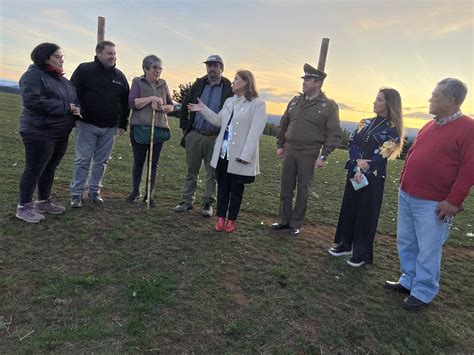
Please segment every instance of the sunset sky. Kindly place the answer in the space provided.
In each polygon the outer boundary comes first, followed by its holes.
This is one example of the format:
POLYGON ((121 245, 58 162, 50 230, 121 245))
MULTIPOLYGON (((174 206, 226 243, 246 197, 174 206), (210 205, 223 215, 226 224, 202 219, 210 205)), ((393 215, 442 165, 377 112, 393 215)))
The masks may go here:
POLYGON ((123 71, 130 81, 141 73, 141 61, 147 54, 155 54, 163 59, 164 69, 162 77, 167 80, 171 89, 205 74, 204 60, 211 54, 220 54, 225 62, 225 76, 232 79, 237 69, 249 69, 254 73, 261 96, 266 100, 269 113, 281 115, 288 101, 301 89, 302 66, 306 62, 316 66, 322 37, 330 38, 329 52, 326 67, 328 77, 323 88, 327 95, 337 101, 341 110, 341 119, 351 121, 371 116, 372 103, 380 87, 393 87, 401 92, 407 127, 419 127, 426 122, 429 96, 436 83, 446 77, 456 77, 465 82, 470 90, 462 111, 472 116, 474 112, 473 86, 474 40, 474 1, 449 0, 445 1, 352 0, 336 1, 205 0, 199 1, 116 0, 50 1, 0 0, 1 47, 0 78, 17 81, 30 63, 29 55, 34 46, 42 42, 58 43, 66 57, 65 70, 68 79, 79 63, 92 60, 96 42, 97 16, 106 17, 106 38, 117 43, 117 67, 123 71))

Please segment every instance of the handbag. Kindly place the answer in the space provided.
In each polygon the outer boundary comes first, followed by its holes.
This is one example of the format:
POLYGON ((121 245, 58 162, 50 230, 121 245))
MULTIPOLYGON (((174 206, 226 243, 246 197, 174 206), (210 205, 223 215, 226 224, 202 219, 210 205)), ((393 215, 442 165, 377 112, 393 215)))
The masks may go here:
MULTIPOLYGON (((151 136, 151 126, 145 125, 135 125, 133 128, 133 137, 136 142, 140 144, 150 144, 151 136)), ((161 143, 167 141, 171 138, 171 134, 170 129, 161 127, 154 127, 154 143, 161 143)))

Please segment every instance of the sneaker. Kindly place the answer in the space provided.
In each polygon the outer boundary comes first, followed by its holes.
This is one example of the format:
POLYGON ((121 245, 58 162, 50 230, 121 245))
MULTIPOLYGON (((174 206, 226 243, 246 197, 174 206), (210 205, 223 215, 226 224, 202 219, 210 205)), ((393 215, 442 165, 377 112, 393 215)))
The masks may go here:
POLYGON ((91 203, 102 204, 105 202, 98 192, 93 192, 95 193, 90 193, 89 197, 91 202, 91 203))
POLYGON ((41 214, 37 212, 36 211, 34 205, 31 201, 30 203, 28 203, 23 206, 18 206, 16 212, 16 217, 29 223, 37 223, 46 218, 41 214))
POLYGON ((213 210, 212 206, 208 203, 206 203, 203 208, 202 213, 203 216, 206 217, 212 217, 213 214, 213 210))
POLYGON ((337 257, 339 256, 352 255, 352 250, 347 249, 342 246, 344 245, 337 245, 328 250, 329 254, 337 257))
POLYGON ((49 199, 41 201, 36 202, 36 211, 41 214, 47 213, 54 214, 61 214, 65 212, 65 207, 58 205, 54 204, 51 199, 50 197, 49 199))
POLYGON ((132 202, 132 203, 137 201, 140 197, 140 193, 139 192, 135 192, 133 191, 128 195, 127 200, 128 202, 132 202))
POLYGON ((347 264, 353 267, 360 267, 364 265, 365 265, 365 261, 351 257, 351 258, 347 260, 347 264))
POLYGON ((174 208, 174 211, 177 212, 183 212, 189 210, 193 208, 193 205, 191 203, 185 202, 183 201, 174 208))
POLYGON ((72 195, 71 200, 70 207, 73 208, 79 208, 83 206, 83 203, 82 196, 78 195, 72 195))

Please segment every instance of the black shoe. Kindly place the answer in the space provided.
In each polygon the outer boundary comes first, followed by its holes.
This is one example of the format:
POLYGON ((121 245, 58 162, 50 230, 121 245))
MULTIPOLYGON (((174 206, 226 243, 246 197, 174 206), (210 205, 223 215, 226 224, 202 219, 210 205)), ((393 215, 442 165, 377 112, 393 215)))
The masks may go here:
POLYGON ((71 199, 71 203, 70 204, 71 208, 81 208, 83 206, 83 202, 82 197, 81 195, 72 195, 71 199))
POLYGON ((386 281, 385 280, 383 287, 386 289, 401 293, 410 294, 410 290, 401 285, 400 282, 386 281))
POLYGON ((300 234, 300 230, 298 228, 294 227, 289 227, 288 233, 290 236, 294 236, 295 237, 300 234))
POLYGON ((281 230, 288 229, 290 228, 289 224, 275 223, 271 225, 271 229, 276 230, 281 230))
POLYGON ((352 255, 352 251, 350 249, 346 249, 343 245, 338 245, 332 248, 328 251, 330 255, 337 256, 352 255))
POLYGON ((423 308, 429 304, 423 302, 415 297, 411 295, 410 295, 403 301, 402 305, 405 309, 413 311, 421 310, 423 308))
POLYGON ((210 203, 206 203, 203 208, 202 212, 202 216, 207 217, 212 217, 213 213, 213 209, 210 203))
MULTIPOLYGON (((155 199, 152 197, 150 197, 150 207, 153 208, 157 207, 157 203, 155 199)), ((147 195, 144 196, 142 201, 146 204, 147 202, 147 195)))
POLYGON ((99 193, 95 192, 96 193, 92 193, 89 195, 90 201, 91 203, 102 204, 104 203, 104 201, 102 197, 101 197, 99 193))
POLYGON ((346 261, 347 264, 353 267, 360 267, 366 264, 366 262, 362 260, 352 257, 346 261))
POLYGON ((135 202, 140 198, 140 194, 139 192, 135 192, 133 191, 128 195, 127 200, 129 202, 135 202))

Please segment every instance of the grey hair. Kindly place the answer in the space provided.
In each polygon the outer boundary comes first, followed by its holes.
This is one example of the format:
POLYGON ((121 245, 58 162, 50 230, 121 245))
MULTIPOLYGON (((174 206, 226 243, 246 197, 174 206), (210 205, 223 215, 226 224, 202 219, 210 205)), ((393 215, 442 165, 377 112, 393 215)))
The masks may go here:
POLYGON ((444 85, 444 88, 442 90, 443 95, 450 99, 453 99, 455 103, 461 105, 464 101, 468 91, 467 85, 461 81, 457 79, 453 78, 447 78, 440 81, 437 85, 444 85))
POLYGON ((145 57, 142 62, 142 66, 143 70, 149 70, 153 64, 158 63, 162 64, 162 60, 158 57, 155 55, 149 55, 145 57))

